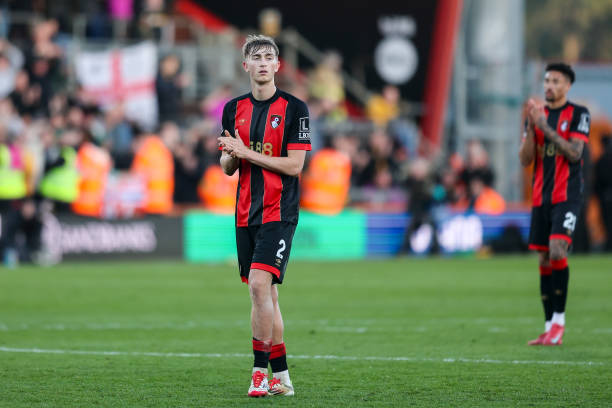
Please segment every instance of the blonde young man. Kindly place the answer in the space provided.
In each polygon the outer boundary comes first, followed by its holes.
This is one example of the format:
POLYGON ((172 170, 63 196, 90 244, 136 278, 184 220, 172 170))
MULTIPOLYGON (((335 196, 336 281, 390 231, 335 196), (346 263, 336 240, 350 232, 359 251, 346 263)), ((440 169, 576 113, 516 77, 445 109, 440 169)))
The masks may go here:
POLYGON ((568 65, 561 62, 547 65, 545 72, 544 85, 546 105, 541 106, 531 99, 528 103, 525 134, 519 152, 520 160, 523 166, 529 166, 534 160, 533 203, 529 243, 529 249, 539 251, 540 288, 545 317, 545 331, 537 338, 528 342, 529 345, 539 345, 550 346, 561 345, 565 326, 565 314, 569 277, 567 255, 583 201, 584 187, 582 163, 584 144, 588 142, 590 126, 590 114, 586 108, 568 101, 567 94, 575 78, 574 70, 568 65))
POLYGON ((243 66, 250 78, 251 92, 233 99, 225 105, 222 118, 223 134, 218 140, 222 155, 220 162, 225 173, 231 175, 239 169, 239 180, 236 209, 236 236, 239 270, 242 281, 248 284, 252 306, 251 317, 254 363, 248 397, 259 397, 270 395, 294 396, 294 389, 289 376, 283 339, 283 321, 278 301, 278 284, 282 284, 290 253, 292 240, 298 220, 299 204, 299 176, 304 164, 306 151, 311 150, 308 109, 304 102, 276 88, 274 77, 279 68, 278 48, 271 38, 263 36, 248 36, 243 47, 243 66), (273 377, 268 383, 268 362, 272 367, 273 377))

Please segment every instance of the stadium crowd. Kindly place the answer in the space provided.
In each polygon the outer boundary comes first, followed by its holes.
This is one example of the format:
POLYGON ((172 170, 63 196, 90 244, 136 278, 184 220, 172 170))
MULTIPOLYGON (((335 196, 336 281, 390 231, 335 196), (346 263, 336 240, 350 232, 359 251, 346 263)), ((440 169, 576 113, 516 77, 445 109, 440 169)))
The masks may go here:
MULTIPOLYGON (((3 223, 0 250, 13 247, 17 229, 24 231, 31 254, 40 246, 41 219, 46 211, 72 212, 95 217, 126 217, 147 213, 173 213, 191 206, 232 209, 234 189, 222 187, 229 182, 219 175, 217 138, 224 104, 236 94, 231 84, 221 84, 200 101, 195 112, 183 106, 182 91, 192 83, 182 72, 180 58, 173 54, 163 55, 160 61, 155 86, 158 104, 159 124, 156 129, 146 131, 127 117, 122 102, 102 108, 81 86, 70 81, 71 63, 62 46, 68 36, 62 35, 58 21, 51 18, 34 22, 29 31, 17 33, 17 40, 8 36, 9 28, 3 27, 5 39, 0 40, 0 207, 3 223)), ((337 183, 334 208, 322 208, 335 199, 328 196, 305 203, 310 210, 337 213, 346 203, 369 210, 410 211, 418 223, 429 218, 432 208, 438 205, 498 215, 506 209, 505 201, 493 188, 494 177, 486 150, 479 141, 471 141, 464 157, 456 153, 432 158, 422 154, 418 126, 401 111, 399 89, 389 85, 372 97, 365 107, 357 108, 347 100, 340 70, 342 59, 338 53, 331 52, 307 75, 299 78, 281 73, 278 86, 309 103, 313 153, 309 158, 304 177, 314 179, 314 183, 304 183, 306 188, 317 189, 317 181, 337 183), (330 156, 316 169, 318 153, 330 156)), ((601 181, 598 192, 609 195, 610 186, 601 181)), ((148 21, 156 22, 155 13, 145 13, 148 21)), ((91 35, 100 35, 103 29, 91 29, 91 35)))

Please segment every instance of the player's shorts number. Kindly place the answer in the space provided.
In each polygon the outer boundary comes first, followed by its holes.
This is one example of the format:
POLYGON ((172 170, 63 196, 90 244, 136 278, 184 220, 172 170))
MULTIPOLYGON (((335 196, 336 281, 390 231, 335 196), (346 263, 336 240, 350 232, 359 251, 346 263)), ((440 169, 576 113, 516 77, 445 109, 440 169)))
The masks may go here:
POLYGON ((281 239, 279 242, 280 247, 277 252, 276 255, 277 258, 282 259, 283 259, 283 255, 282 253, 286 248, 286 243, 284 239, 281 239))
POLYGON ((576 220, 577 217, 571 212, 567 212, 565 215, 565 219, 563 225, 563 227, 573 232, 575 228, 576 220))

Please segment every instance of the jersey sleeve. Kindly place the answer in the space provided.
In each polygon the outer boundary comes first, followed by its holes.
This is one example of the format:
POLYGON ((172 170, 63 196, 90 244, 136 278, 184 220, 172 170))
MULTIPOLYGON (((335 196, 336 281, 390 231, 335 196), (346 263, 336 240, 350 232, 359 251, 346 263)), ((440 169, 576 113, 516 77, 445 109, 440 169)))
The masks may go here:
POLYGON ((570 125, 570 129, 569 138, 576 138, 582 140, 586 143, 588 143, 590 128, 591 119, 590 114, 587 108, 583 107, 576 107, 573 116, 572 121, 570 125))
MULTIPOLYGON (((229 108, 229 103, 226 103, 223 109, 222 118, 221 123, 222 121, 222 128, 220 134, 220 136, 225 136, 225 130, 227 130, 231 133, 233 133, 230 127, 229 112, 228 114, 229 108)), ((223 149, 220 145, 218 149, 219 151, 223 150, 223 149)))
POLYGON ((297 104, 295 114, 290 127, 289 130, 287 146, 287 150, 305 150, 310 151, 311 149, 310 130, 309 123, 309 114, 307 106, 304 102, 300 101, 297 104))
POLYGON ((232 134, 233 134, 233 129, 230 129, 231 124, 230 121, 229 112, 229 108, 230 102, 229 102, 224 105, 222 116, 222 129, 221 134, 224 135, 224 131, 227 130, 232 134))

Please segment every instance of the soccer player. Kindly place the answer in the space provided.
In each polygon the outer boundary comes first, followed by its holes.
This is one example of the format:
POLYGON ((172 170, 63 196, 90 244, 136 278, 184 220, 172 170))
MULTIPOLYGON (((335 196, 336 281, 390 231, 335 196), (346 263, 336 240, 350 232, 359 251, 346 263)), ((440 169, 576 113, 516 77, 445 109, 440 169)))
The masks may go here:
POLYGON ((252 35, 247 37, 243 50, 243 66, 250 78, 251 92, 233 99, 225 105, 222 118, 224 133, 218 139, 222 154, 220 162, 225 173, 231 175, 239 169, 235 223, 239 270, 242 281, 248 284, 252 307, 251 311, 254 363, 248 396, 255 397, 270 395, 294 396, 294 389, 289 376, 283 335, 284 327, 278 300, 278 284, 282 284, 290 253, 292 240, 298 220, 299 202, 299 176, 303 168, 306 151, 311 150, 308 109, 304 102, 276 88, 274 77, 279 68, 278 47, 270 37, 252 35), (268 383, 268 362, 272 367, 273 377, 268 383))
POLYGON ((529 345, 561 345, 565 326, 565 309, 568 289, 569 273, 567 258, 568 251, 576 225, 578 215, 583 204, 583 180, 582 159, 584 144, 588 142, 590 126, 590 115, 587 108, 568 101, 567 94, 576 77, 570 65, 562 63, 554 63, 546 66, 544 79, 545 107, 532 100, 528 101, 526 127, 519 153, 520 160, 523 166, 528 166, 535 160, 533 184, 533 203, 529 243, 529 249, 539 251, 540 288, 545 317, 545 332, 535 339, 528 342, 529 345))

